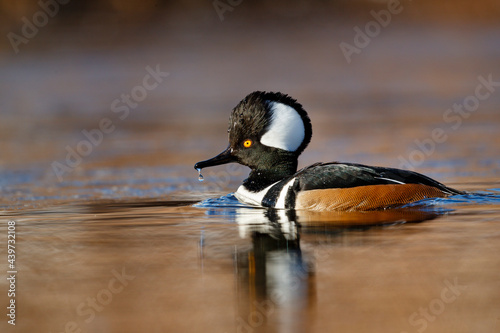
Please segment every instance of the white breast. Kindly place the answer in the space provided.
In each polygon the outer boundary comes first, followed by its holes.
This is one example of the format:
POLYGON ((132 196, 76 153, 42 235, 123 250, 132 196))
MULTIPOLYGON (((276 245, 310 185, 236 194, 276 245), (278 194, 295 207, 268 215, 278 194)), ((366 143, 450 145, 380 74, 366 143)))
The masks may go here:
POLYGON ((275 183, 272 184, 261 191, 257 192, 253 192, 246 189, 244 185, 241 185, 238 189, 234 194, 234 195, 239 201, 250 205, 263 207, 262 206, 262 200, 267 192, 275 183))
MULTIPOLYGON (((245 203, 250 205, 262 207, 262 201, 269 189, 277 183, 277 182, 267 187, 261 191, 257 192, 253 192, 246 189, 242 184, 238 189, 234 194, 234 195, 240 202, 245 203)), ((285 184, 281 190, 277 200, 274 208, 281 209, 285 209, 285 201, 287 193, 289 189, 293 184, 295 180, 295 177, 285 184)))
POLYGON ((285 201, 287 193, 290 187, 294 183, 295 179, 295 177, 294 177, 284 185, 277 200, 275 207, 276 208, 284 209, 285 207, 285 201))

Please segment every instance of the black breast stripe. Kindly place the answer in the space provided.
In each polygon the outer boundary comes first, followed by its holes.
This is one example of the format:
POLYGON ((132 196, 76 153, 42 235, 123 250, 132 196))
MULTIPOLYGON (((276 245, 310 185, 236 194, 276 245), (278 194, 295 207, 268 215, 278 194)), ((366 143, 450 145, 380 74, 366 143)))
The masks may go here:
POLYGON ((267 207, 274 208, 276 204, 280 194, 283 188, 290 179, 291 178, 287 178, 280 181, 270 188, 265 195, 261 202, 262 206, 267 207))
POLYGON ((295 209, 296 193, 297 193, 296 189, 297 189, 296 183, 297 185, 298 183, 297 179, 288 189, 285 199, 285 203, 284 205, 286 209, 295 209))

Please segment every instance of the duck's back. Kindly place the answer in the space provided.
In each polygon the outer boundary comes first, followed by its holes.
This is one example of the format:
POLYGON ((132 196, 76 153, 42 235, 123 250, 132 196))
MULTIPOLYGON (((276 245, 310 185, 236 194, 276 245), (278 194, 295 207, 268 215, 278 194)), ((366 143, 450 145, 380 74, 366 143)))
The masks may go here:
POLYGON ((344 211, 355 210, 375 210, 398 206, 427 198, 444 197, 462 192, 450 188, 424 175, 410 171, 391 168, 375 167, 358 164, 332 162, 334 163, 318 163, 299 171, 291 177, 276 184, 273 191, 269 191, 269 195, 264 199, 263 204, 270 207, 315 210, 340 210, 344 211))

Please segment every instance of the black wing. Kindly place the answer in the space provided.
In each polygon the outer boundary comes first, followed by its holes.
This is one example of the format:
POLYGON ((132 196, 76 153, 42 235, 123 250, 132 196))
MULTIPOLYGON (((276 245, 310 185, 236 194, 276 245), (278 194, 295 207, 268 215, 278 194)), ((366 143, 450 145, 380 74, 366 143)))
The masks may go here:
POLYGON ((393 168, 366 166, 366 165, 350 163, 331 162, 329 163, 318 163, 305 168, 297 172, 294 176, 297 177, 297 181, 294 185, 296 191, 331 188, 345 188, 370 185, 397 184, 422 184, 437 188, 447 194, 463 194, 463 192, 450 188, 424 175, 411 171, 393 168))

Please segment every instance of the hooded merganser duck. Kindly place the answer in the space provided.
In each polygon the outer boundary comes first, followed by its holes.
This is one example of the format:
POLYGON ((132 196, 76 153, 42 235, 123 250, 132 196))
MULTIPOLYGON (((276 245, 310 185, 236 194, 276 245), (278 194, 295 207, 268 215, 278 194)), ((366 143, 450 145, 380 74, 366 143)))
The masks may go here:
POLYGON ((233 110, 230 117, 228 132, 229 136, 229 146, 220 154, 210 159, 196 163, 194 167, 199 171, 204 168, 234 162, 250 167, 251 171, 248 177, 234 194, 239 201, 250 205, 282 209, 302 209, 320 211, 336 210, 349 211, 377 210, 400 206, 426 198, 444 197, 464 193, 448 187, 426 176, 412 171, 339 162, 317 163, 297 171, 298 158, 310 142, 312 135, 312 129, 310 119, 301 104, 286 94, 270 92, 255 91, 244 98, 233 110))

